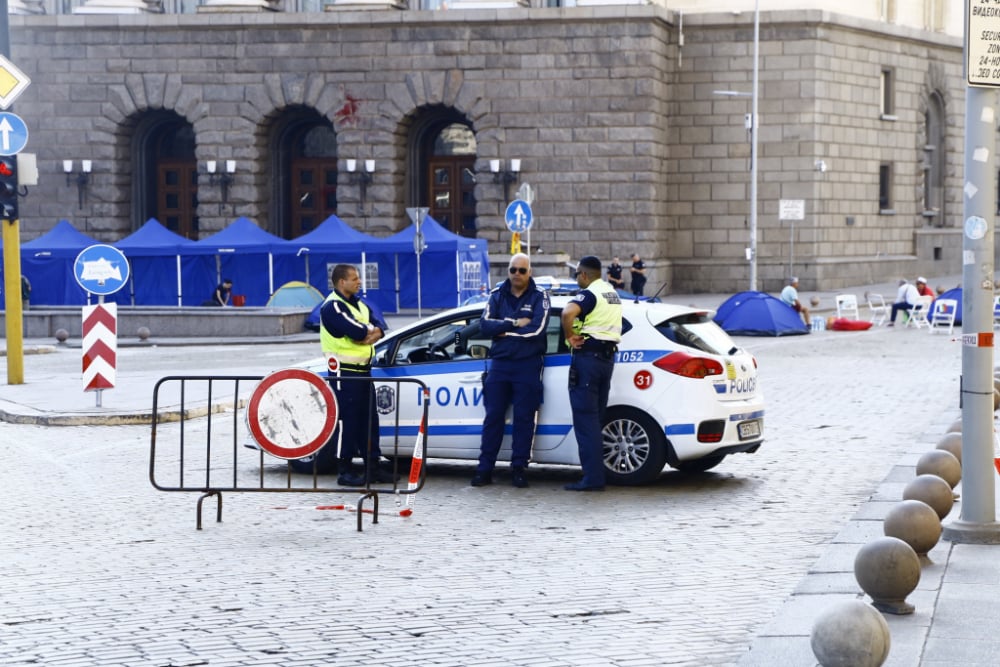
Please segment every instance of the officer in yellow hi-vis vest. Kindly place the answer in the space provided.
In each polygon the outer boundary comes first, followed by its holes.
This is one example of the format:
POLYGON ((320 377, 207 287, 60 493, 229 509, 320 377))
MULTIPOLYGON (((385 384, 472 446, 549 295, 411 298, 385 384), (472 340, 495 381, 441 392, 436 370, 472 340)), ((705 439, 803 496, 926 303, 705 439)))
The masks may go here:
POLYGON ((581 480, 565 486, 566 491, 603 491, 605 486, 602 428, 604 412, 607 406, 617 347, 622 335, 622 311, 620 298, 613 286, 601 279, 601 262, 596 256, 584 256, 578 263, 576 278, 581 290, 562 311, 561 322, 564 335, 573 352, 569 372, 569 394, 573 417, 573 424, 583 475, 581 480))
POLYGON ((333 473, 335 457, 339 486, 361 486, 367 482, 391 481, 391 474, 377 469, 380 457, 378 417, 375 408, 374 383, 347 379, 369 377, 374 354, 374 343, 384 337, 387 326, 359 297, 361 282, 357 269, 348 264, 338 264, 332 269, 331 278, 334 289, 321 307, 320 343, 329 365, 328 378, 337 397, 339 412, 341 446, 338 458, 334 447, 328 446, 318 451, 315 461, 301 459, 295 468, 311 473, 314 464, 318 473, 333 473), (352 461, 359 456, 366 464, 363 473, 355 472, 352 461))

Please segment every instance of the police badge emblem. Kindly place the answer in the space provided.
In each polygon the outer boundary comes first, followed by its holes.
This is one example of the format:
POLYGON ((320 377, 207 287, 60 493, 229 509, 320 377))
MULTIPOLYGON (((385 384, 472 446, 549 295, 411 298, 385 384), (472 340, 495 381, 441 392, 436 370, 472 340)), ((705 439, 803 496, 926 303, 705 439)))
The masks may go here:
POLYGON ((395 392, 393 388, 387 385, 383 385, 376 388, 376 408, 379 414, 385 415, 394 411, 395 407, 395 392))

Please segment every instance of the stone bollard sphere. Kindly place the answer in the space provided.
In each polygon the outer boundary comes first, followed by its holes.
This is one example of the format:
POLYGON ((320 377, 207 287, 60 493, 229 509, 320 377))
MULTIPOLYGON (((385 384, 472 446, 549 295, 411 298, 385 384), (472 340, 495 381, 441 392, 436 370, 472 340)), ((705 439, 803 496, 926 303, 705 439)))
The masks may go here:
POLYGON ((905 485, 902 496, 906 500, 919 500, 929 505, 937 514, 940 520, 944 519, 950 512, 954 504, 954 495, 947 482, 936 475, 927 474, 918 476, 905 485))
POLYGON ((961 433, 962 431, 962 419, 958 418, 951 424, 947 430, 948 433, 956 432, 961 433))
POLYGON ((872 599, 874 607, 882 612, 903 615, 913 613, 914 607, 904 599, 916 588, 920 580, 921 568, 919 559, 913 548, 904 541, 894 537, 881 537, 861 547, 855 559, 854 566, 855 577, 859 585, 872 599))
POLYGON ((888 625, 882 614, 861 600, 851 600, 837 603, 821 613, 814 622, 810 637, 811 648, 821 667, 880 667, 889 655, 891 637, 888 625))
POLYGON ((892 508, 885 517, 883 527, 885 535, 903 540, 915 551, 918 556, 925 556, 938 542, 942 533, 941 521, 934 509, 922 501, 916 500, 904 500, 892 508))
POLYGON ((958 432, 949 432, 939 440, 935 448, 939 450, 947 451, 957 458, 961 466, 962 458, 962 436, 960 428, 958 432))
POLYGON ((995 413, 1000 407, 1000 390, 994 388, 993 397, 993 408, 995 413))
POLYGON ((69 334, 67 330, 60 328, 55 332, 55 336, 56 340, 60 343, 65 343, 69 336, 69 334))
POLYGON ((140 340, 145 341, 150 337, 150 331, 147 327, 143 326, 137 330, 137 334, 140 340))
POLYGON ((814 308, 818 306, 820 302, 820 298, 816 296, 812 296, 810 300, 810 303, 814 308))
POLYGON ((937 475, 946 481, 952 489, 961 481, 962 472, 959 460, 949 452, 942 450, 936 449, 924 453, 918 460, 916 470, 916 475, 930 474, 937 475))

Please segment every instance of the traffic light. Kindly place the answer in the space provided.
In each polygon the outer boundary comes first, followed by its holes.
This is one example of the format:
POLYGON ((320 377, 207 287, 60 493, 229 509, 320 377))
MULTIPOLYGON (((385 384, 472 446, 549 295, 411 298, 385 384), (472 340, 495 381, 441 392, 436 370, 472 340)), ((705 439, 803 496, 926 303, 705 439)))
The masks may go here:
POLYGON ((14 156, 0 158, 0 218, 9 221, 18 220, 18 186, 16 160, 14 156))

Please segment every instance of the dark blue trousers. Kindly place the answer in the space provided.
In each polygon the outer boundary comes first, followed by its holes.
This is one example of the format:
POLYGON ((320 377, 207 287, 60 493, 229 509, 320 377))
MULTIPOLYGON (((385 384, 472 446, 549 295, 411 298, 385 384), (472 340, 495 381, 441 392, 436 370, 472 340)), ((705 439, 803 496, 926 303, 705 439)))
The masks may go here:
POLYGON ((494 469, 502 441, 507 407, 512 405, 512 450, 511 467, 527 467, 535 431, 537 411, 542 399, 542 386, 541 375, 543 364, 540 359, 523 362, 506 362, 494 360, 484 382, 483 401, 486 412, 482 429, 481 450, 477 471, 487 473, 494 469))
POLYGON ((583 475, 582 481, 585 485, 600 487, 605 485, 605 469, 603 458, 602 424, 608 400, 614 362, 613 357, 600 353, 578 350, 573 352, 569 374, 569 395, 573 416, 573 423, 583 475))
POLYGON ((352 471, 352 459, 359 458, 367 462, 369 441, 371 440, 372 461, 377 462, 381 456, 379 442, 379 424, 375 404, 374 383, 367 381, 345 379, 354 377, 367 378, 370 373, 341 371, 342 382, 336 377, 327 377, 337 399, 338 408, 337 419, 339 424, 327 444, 313 457, 292 462, 293 469, 299 472, 312 473, 314 464, 318 474, 352 471), (340 439, 339 456, 335 443, 340 439))

